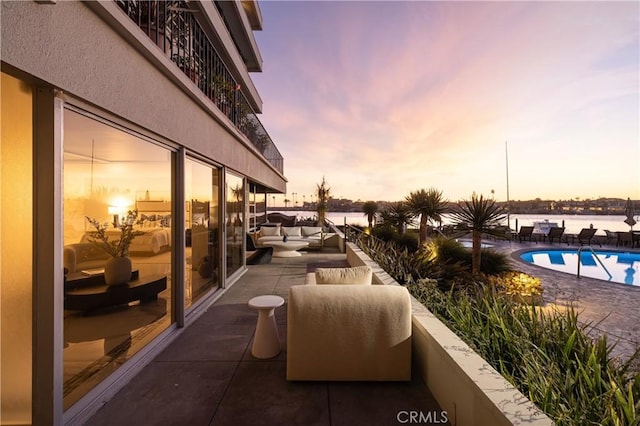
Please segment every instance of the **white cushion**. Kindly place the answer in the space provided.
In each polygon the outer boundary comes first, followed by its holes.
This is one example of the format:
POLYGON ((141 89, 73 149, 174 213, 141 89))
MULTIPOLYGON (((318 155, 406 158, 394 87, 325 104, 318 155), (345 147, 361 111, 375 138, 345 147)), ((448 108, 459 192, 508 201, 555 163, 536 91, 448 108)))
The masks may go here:
POLYGON ((263 236, 281 236, 280 230, 281 226, 277 226, 273 227, 261 227, 260 230, 260 235, 263 236))
POLYGON ((320 236, 322 231, 322 227, 316 227, 302 226, 301 228, 303 237, 304 236, 320 236))
POLYGON ((368 266, 356 266, 358 267, 336 268, 317 268, 315 272, 316 284, 351 284, 372 285, 372 269, 368 266))
POLYGON ((289 237, 298 237, 302 236, 301 231, 301 227, 297 226, 293 227, 282 227, 282 229, 285 235, 289 237))

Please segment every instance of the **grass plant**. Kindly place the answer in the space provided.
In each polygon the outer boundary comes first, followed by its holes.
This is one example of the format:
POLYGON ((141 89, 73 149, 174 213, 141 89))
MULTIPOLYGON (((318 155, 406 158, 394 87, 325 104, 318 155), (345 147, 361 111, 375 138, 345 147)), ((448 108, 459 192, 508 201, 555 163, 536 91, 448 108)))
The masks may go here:
POLYGON ((546 310, 533 306, 517 304, 486 289, 476 292, 441 292, 432 282, 426 281, 408 285, 410 292, 455 332, 509 381, 546 413, 559 425, 640 425, 640 373, 629 368, 640 359, 639 351, 624 363, 610 357, 613 346, 607 341, 606 334, 594 339, 589 336, 591 325, 578 323, 578 313, 571 307, 566 310, 546 310))

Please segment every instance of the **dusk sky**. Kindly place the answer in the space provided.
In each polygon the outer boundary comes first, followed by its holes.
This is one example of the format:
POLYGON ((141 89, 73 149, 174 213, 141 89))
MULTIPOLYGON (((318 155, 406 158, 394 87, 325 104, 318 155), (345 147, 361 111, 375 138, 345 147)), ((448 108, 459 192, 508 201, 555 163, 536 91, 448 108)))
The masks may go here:
POLYGON ((367 200, 399 200, 417 189, 435 187, 450 201, 470 198, 472 192, 507 200, 505 141, 508 142, 509 194, 511 200, 615 197, 640 199, 640 2, 445 2, 355 1, 326 2, 261 0, 264 30, 254 33, 264 60, 263 72, 251 75, 265 104, 260 119, 285 158, 285 174, 288 179, 287 197, 307 202, 324 175, 334 197, 367 200))

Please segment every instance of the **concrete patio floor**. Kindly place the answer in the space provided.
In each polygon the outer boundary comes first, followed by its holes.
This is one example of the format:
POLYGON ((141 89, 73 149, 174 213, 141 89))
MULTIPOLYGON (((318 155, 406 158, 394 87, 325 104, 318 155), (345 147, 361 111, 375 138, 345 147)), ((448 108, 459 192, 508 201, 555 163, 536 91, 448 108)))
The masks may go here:
POLYGON ((307 252, 302 257, 274 258, 271 264, 250 266, 248 272, 219 299, 88 421, 90 425, 328 425, 383 425, 400 424, 399 419, 409 420, 405 412, 440 413, 440 409, 414 367, 412 382, 287 382, 286 377, 286 305, 276 309, 276 318, 283 349, 276 358, 265 360, 256 359, 250 353, 258 313, 247 306, 248 299, 258 295, 273 294, 287 298, 288 287, 303 284, 309 266, 326 262, 330 266, 347 260, 343 253, 307 252))

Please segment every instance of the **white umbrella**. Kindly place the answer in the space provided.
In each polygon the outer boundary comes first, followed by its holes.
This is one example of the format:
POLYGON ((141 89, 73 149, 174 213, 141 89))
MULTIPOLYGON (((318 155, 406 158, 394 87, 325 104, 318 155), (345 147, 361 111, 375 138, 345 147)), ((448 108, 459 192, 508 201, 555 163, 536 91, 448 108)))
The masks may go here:
POLYGON ((626 223, 631 227, 631 230, 633 230, 633 225, 637 224, 634 218, 634 206, 632 201, 631 201, 629 197, 625 205, 625 213, 626 219, 623 221, 626 223))

